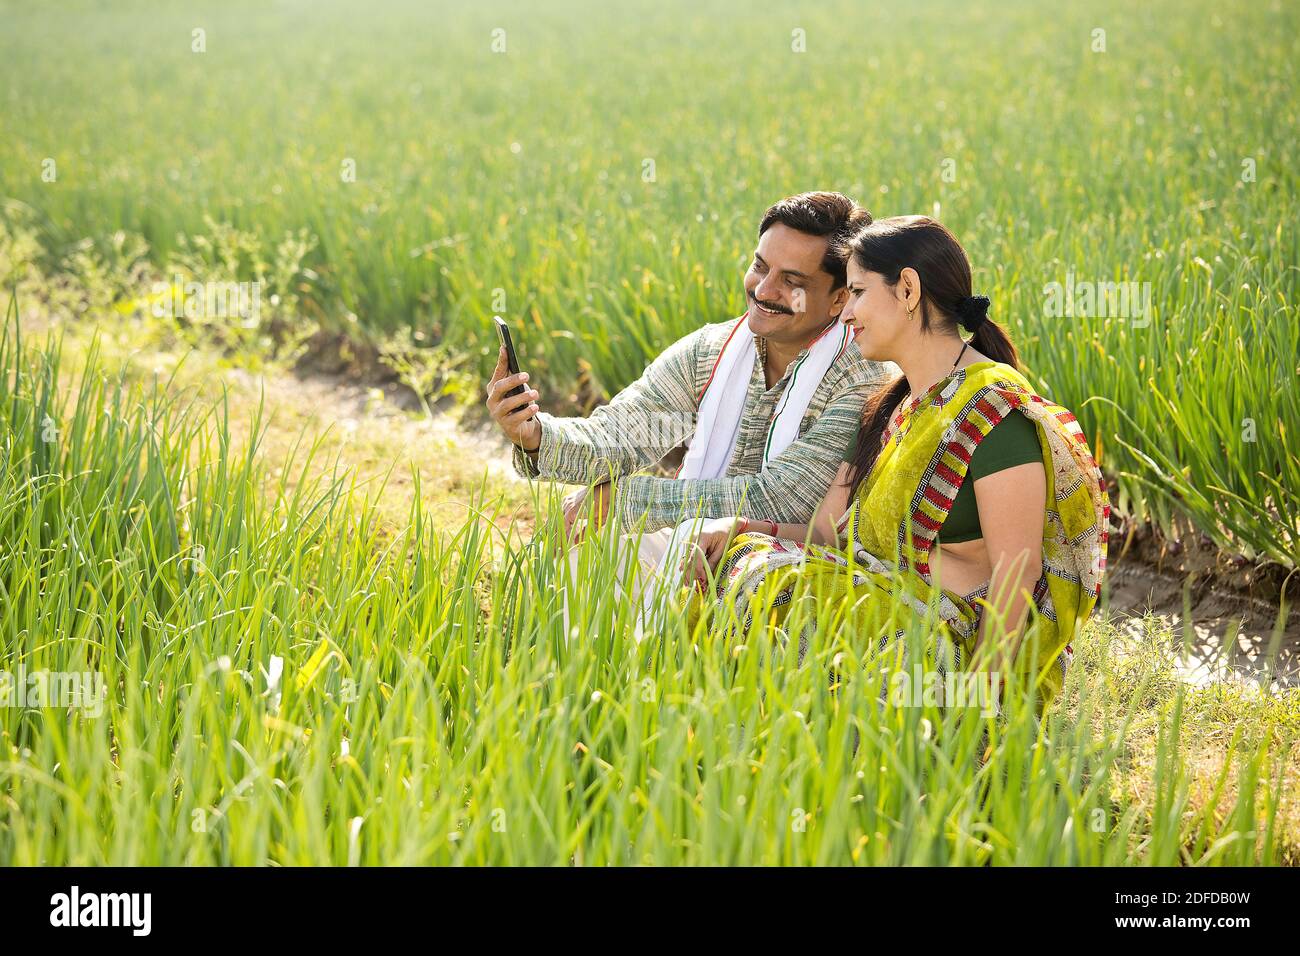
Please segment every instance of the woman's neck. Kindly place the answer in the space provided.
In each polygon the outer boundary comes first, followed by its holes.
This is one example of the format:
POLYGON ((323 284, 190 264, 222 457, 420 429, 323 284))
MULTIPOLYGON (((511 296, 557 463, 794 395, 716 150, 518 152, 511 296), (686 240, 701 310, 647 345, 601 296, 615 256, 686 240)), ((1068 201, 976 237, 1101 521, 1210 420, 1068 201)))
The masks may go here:
POLYGON ((922 395, 954 370, 954 363, 960 358, 962 366, 978 359, 978 355, 968 344, 963 354, 963 342, 958 335, 937 337, 928 337, 907 354, 893 359, 903 372, 913 397, 922 395))

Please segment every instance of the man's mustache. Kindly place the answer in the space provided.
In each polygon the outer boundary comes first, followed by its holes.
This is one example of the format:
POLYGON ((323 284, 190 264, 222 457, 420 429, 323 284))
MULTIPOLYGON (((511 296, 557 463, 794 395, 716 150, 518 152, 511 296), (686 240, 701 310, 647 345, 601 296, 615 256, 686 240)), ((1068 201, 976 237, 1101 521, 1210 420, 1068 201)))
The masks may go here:
POLYGON ((759 300, 751 292, 747 294, 749 299, 763 308, 769 311, 776 312, 789 315, 793 315, 793 310, 775 303, 770 303, 759 300))

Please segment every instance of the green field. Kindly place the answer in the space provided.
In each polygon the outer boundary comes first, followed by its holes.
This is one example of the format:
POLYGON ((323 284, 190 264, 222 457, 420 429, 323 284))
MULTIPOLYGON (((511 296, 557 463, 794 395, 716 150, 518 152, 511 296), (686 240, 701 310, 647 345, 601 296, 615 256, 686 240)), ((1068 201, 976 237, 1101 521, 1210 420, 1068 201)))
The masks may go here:
MULTIPOLYGON (((508 318, 548 410, 571 410, 615 393, 677 336, 743 310, 741 278, 763 209, 780 196, 817 187, 849 192, 878 215, 936 213, 967 246, 995 318, 1010 328, 1043 392, 1080 414, 1123 516, 1165 529, 1190 521, 1227 553, 1290 570, 1300 564, 1300 271, 1296 85, 1300 8, 1284 2, 777 3, 757 10, 705 1, 556 3, 0 4, 0 276, 19 298, 90 329, 148 321, 158 280, 262 281, 261 327, 202 331, 231 364, 253 364, 321 329, 308 347, 365 351, 406 330, 438 377, 432 388, 475 403, 496 352, 491 315, 508 318), (1127 315, 1055 314, 1050 288, 1137 282, 1127 315)), ((10 316, 0 360, 0 670, 102 671, 111 690, 102 719, 45 708, 0 708, 0 863, 768 862, 1233 863, 1294 861, 1296 698, 1186 693, 1154 652, 1112 660, 1113 627, 1095 623, 1068 699, 1041 739, 1022 708, 983 746, 976 723, 916 707, 877 714, 878 672, 849 666, 834 694, 826 675, 861 650, 827 620, 802 668, 764 631, 739 650, 715 633, 674 632, 637 646, 605 586, 583 598, 581 640, 565 643, 553 586, 561 565, 553 501, 531 503, 529 537, 485 495, 484 517, 445 527, 415 505, 396 528, 375 516, 383 491, 297 474, 313 440, 280 472, 251 452, 259 427, 185 394, 26 340, 10 316), (1185 758, 1195 739, 1218 741, 1222 775, 1185 758)), ((592 580, 609 583, 608 554, 593 556, 592 580)))
POLYGON ((584 368, 585 394, 609 395, 637 376, 650 357, 694 326, 740 313, 740 278, 761 211, 777 197, 813 187, 845 190, 880 214, 939 211, 969 249, 996 316, 1017 332, 1031 367, 1054 397, 1079 411, 1127 512, 1164 521, 1180 506, 1226 548, 1294 565, 1300 548, 1300 461, 1286 432, 1300 424, 1296 135, 1300 13, 1286 3, 1045 3, 789 4, 742 17, 722 3, 378 5, 366 17, 344 4, 93 6, 6 10, 0 53, 8 89, 0 189, 52 259, 74 255, 79 240, 95 239, 112 274, 139 249, 113 235, 141 236, 158 271, 265 280, 287 312, 365 337, 412 325, 478 373, 489 367, 493 312, 514 320, 532 369, 557 403, 571 395, 584 368), (1106 317, 1047 317, 1043 287, 1068 279, 1150 283, 1148 324, 1106 317), (54 158, 57 182, 42 182, 44 159, 54 158), (194 28, 205 29, 205 53, 192 52, 194 28), (505 29, 505 53, 493 53, 493 30, 505 29), (1105 52, 1092 52, 1096 28, 1105 29, 1105 52), (803 29, 805 53, 793 53, 793 30, 803 29), (355 161, 356 182, 343 181, 344 161, 355 161), (280 248, 290 234, 309 250, 280 248))
MULTIPOLYGON (((102 675, 103 691, 87 682, 73 704, 27 699, 0 710, 0 860, 6 864, 902 864, 1237 864, 1296 862, 1300 849, 1294 790, 1300 697, 1293 691, 1273 701, 1230 687, 1188 693, 1149 634, 1146 648, 1121 654, 1118 630, 1090 625, 1062 707, 1041 727, 1023 697, 1014 697, 1003 720, 918 697, 881 699, 891 662, 865 653, 875 640, 842 625, 843 609, 822 605, 803 665, 769 625, 736 640, 734 616, 693 632, 678 622, 639 644, 631 639, 633 604, 613 599, 615 536, 587 546, 566 636, 556 586, 567 570, 553 503, 529 544, 481 519, 452 532, 429 526, 417 501, 403 530, 392 535, 350 480, 266 480, 265 467, 240 447, 227 415, 86 367, 78 394, 59 396, 59 351, 19 346, 11 330, 0 343, 0 424, 8 437, 0 473, 0 593, 8 670, 102 675), (1221 765, 1202 766, 1207 739, 1221 765)), ((924 627, 901 607, 884 626, 924 641, 924 627)))

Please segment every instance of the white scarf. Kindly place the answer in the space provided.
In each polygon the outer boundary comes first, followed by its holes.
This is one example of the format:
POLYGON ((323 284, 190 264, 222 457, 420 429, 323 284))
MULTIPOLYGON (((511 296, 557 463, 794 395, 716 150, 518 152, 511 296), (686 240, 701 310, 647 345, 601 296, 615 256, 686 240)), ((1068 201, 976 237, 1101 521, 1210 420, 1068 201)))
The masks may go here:
MULTIPOLYGON (((756 337, 750 329, 747 314, 737 320, 722 349, 701 394, 695 431, 684 459, 675 477, 683 479, 722 478, 734 452, 757 352, 756 337)), ((825 375, 852 342, 851 327, 834 321, 796 361, 768 428, 762 463, 764 468, 796 440, 805 411, 825 375)))
MULTIPOLYGON (((706 479, 723 477, 733 455, 757 354, 754 333, 750 330, 747 315, 737 320, 716 361, 700 397, 696 428, 685 457, 675 477, 681 479, 706 479)), ((762 464, 764 468, 798 438, 799 428, 809 403, 826 374, 853 341, 851 327, 834 321, 796 360, 767 430, 762 464)), ((654 574, 643 589, 641 613, 637 617, 635 639, 643 637, 664 587, 675 588, 688 542, 693 541, 703 520, 711 516, 690 516, 675 526, 654 574)))

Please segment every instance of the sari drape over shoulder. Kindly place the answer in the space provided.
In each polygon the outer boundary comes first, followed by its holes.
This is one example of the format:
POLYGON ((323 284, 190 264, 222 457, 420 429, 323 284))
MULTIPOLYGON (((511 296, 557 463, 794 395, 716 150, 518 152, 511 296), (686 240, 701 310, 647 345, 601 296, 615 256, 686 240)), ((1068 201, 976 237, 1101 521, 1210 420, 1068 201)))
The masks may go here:
POLYGON ((896 621, 899 606, 918 614, 937 614, 939 624, 932 660, 937 670, 969 664, 980 624, 987 584, 964 596, 945 591, 933 580, 931 567, 936 541, 977 446, 999 422, 1012 413, 1024 414, 1036 426, 1047 482, 1042 544, 1042 569, 1032 595, 1035 612, 1027 625, 1017 667, 1036 684, 1043 707, 1060 693, 1077 633, 1099 598, 1105 563, 1109 503, 1098 468, 1074 415, 1035 393, 1023 375, 1007 364, 983 361, 958 370, 897 411, 882 437, 882 452, 837 524, 838 546, 826 547, 750 533, 738 535, 719 564, 713 608, 730 598, 748 627, 750 603, 762 588, 779 627, 796 592, 818 601, 841 601, 857 609, 846 625, 866 627, 884 644, 901 634, 885 622, 896 621))

